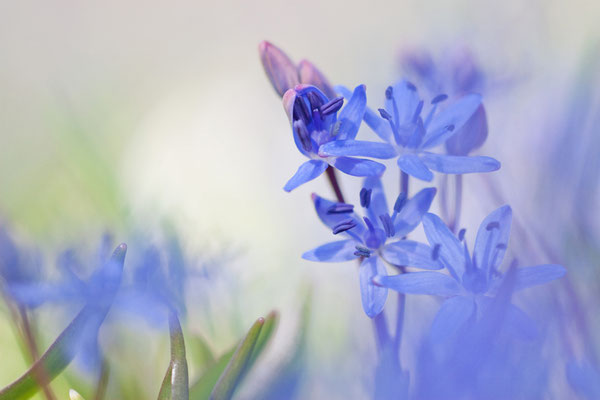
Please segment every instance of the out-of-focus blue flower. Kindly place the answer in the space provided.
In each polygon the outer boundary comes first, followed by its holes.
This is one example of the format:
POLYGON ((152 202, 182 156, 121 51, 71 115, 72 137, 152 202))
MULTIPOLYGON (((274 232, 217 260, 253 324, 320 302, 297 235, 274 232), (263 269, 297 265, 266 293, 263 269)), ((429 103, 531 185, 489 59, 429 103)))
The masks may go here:
MULTIPOLYGON (((385 108, 379 109, 380 117, 367 107, 364 116, 365 121, 386 144, 367 141, 359 141, 350 138, 325 144, 319 150, 320 154, 326 156, 362 156, 383 159, 397 158, 397 164, 402 171, 416 178, 430 182, 434 178, 431 170, 451 174, 458 174, 495 171, 500 168, 500 163, 493 158, 482 156, 469 157, 465 156, 439 154, 428 151, 444 143, 456 133, 471 117, 481 104, 481 97, 475 93, 463 96, 455 102, 438 112, 439 104, 446 99, 446 95, 438 95, 431 100, 431 106, 426 115, 422 116, 424 109, 424 101, 420 99, 416 87, 405 79, 387 88, 385 108)), ((347 89, 339 88, 340 92, 347 97, 349 93, 347 89)))
POLYGON ((367 178, 361 193, 361 204, 365 210, 366 216, 361 219, 355 212, 352 205, 329 201, 313 194, 313 199, 316 211, 321 221, 337 234, 342 234, 346 239, 325 244, 303 254, 303 259, 320 262, 340 262, 360 258, 359 278, 363 308, 366 314, 372 318, 381 312, 387 297, 387 289, 373 285, 372 280, 375 275, 387 276, 384 260, 395 266, 409 265, 415 267, 430 269, 439 269, 443 267, 431 257, 432 250, 429 246, 409 240, 403 240, 387 243, 395 238, 402 238, 417 227, 422 217, 428 210, 436 192, 436 188, 425 188, 408 201, 405 194, 400 194, 391 214, 390 213, 380 180, 376 178, 367 178))
MULTIPOLYGON (((420 84, 426 88, 431 95, 439 93, 447 93, 452 97, 474 92, 482 94, 485 89, 485 76, 474 56, 466 47, 448 49, 440 60, 434 60, 430 53, 420 49, 414 49, 403 52, 401 56, 401 63, 405 73, 414 78, 420 84)), ((457 155, 466 155, 482 146, 486 139, 488 134, 487 118, 484 106, 482 103, 473 114, 457 132, 444 143, 448 154, 457 155)))
MULTIPOLYGON (((423 225, 428 240, 433 249, 433 257, 447 269, 449 275, 437 272, 414 272, 391 276, 381 275, 374 278, 376 284, 405 294, 426 294, 446 297, 432 324, 431 336, 434 341, 446 339, 456 333, 466 321, 476 316, 478 312, 488 308, 493 297, 504 280, 504 275, 500 272, 499 267, 506 253, 512 217, 512 209, 508 206, 503 206, 489 214, 480 225, 475 242, 473 256, 470 255, 464 237, 464 229, 456 237, 438 216, 428 213, 423 218, 423 225)), ((545 283, 562 277, 566 271, 561 265, 547 264, 516 269, 512 290, 516 291, 545 283)), ((506 323, 515 329, 515 333, 525 336, 534 336, 534 327, 522 310, 512 304, 508 306, 506 323)))
POLYGON ((569 362, 566 367, 566 374, 569 383, 574 390, 585 398, 591 400, 600 399, 600 374, 597 369, 586 363, 569 362))
POLYGON ((366 104, 366 96, 364 84, 357 86, 345 107, 342 108, 343 98, 330 99, 317 88, 313 86, 299 85, 287 91, 282 99, 291 124, 295 143, 299 151, 311 160, 301 165, 295 175, 286 183, 284 190, 289 192, 302 184, 318 177, 326 170, 329 165, 347 174, 354 176, 379 176, 384 172, 385 166, 374 161, 351 157, 347 155, 324 155, 321 150, 323 146, 330 145, 340 142, 351 141, 355 138, 364 115, 366 104))

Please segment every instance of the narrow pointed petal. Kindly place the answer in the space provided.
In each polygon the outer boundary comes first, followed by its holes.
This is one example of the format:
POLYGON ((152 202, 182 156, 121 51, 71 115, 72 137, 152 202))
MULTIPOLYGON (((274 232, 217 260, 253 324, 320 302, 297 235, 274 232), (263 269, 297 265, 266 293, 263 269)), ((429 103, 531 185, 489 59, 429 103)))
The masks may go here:
POLYGON ((413 154, 405 154, 398 157, 397 163, 400 169, 404 172, 418 179, 426 181, 431 181, 433 178, 433 173, 429 169, 419 158, 419 157, 413 154))
MULTIPOLYGON (((368 107, 365 108, 365 113, 363 118, 366 124, 382 139, 386 142, 390 143, 392 139, 392 131, 390 126, 388 122, 379 116, 379 114, 368 107)), ((347 100, 352 96, 352 92, 347 88, 343 86, 339 85, 335 86, 335 90, 347 100)))
POLYGON ((481 147, 487 138, 488 134, 487 116, 483 104, 481 104, 476 111, 463 126, 453 135, 447 140, 445 144, 448 154, 464 156, 468 155, 472 151, 481 147))
POLYGON ((435 270, 442 269, 443 267, 440 262, 432 257, 433 249, 425 244, 409 240, 401 240, 386 245, 382 250, 382 256, 387 262, 396 266, 406 266, 424 269, 435 270))
POLYGON ((423 272, 413 272, 390 276, 377 275, 374 279, 374 283, 405 294, 421 294, 428 295, 451 296, 458 295, 461 289, 456 280, 449 276, 438 272, 425 271, 423 272))
POLYGON ((423 217, 423 227, 428 240, 431 246, 440 245, 440 258, 444 265, 450 270, 451 274, 459 279, 463 276, 465 269, 464 248, 458 240, 439 217, 433 214, 429 213, 423 217))
POLYGON ((385 143, 351 140, 335 140, 321 146, 319 149, 319 155, 324 156, 353 156, 368 157, 380 159, 389 159, 398 156, 395 150, 390 144, 385 143))
POLYGON ((417 91, 413 84, 405 80, 402 80, 392 86, 393 99, 386 99, 385 104, 385 109, 393 118, 394 122, 399 126, 404 125, 411 122, 413 116, 416 108, 419 103, 420 99, 417 91))
POLYGON ((360 85, 355 88, 349 101, 338 114, 338 121, 339 127, 337 133, 337 137, 339 140, 354 139, 358 132, 359 128, 364 116, 366 104, 366 89, 365 85, 360 85))
POLYGON ((344 241, 339 241, 328 243, 306 252, 302 256, 302 258, 310 261, 323 262, 338 262, 349 261, 358 257, 353 254, 356 250, 355 246, 358 243, 354 240, 342 240, 344 241))
POLYGON ((427 134, 423 140, 423 148, 428 148, 435 147, 443 143, 460 129, 475 112, 481 103, 481 96, 476 94, 470 94, 464 96, 453 104, 447 107, 438 113, 427 127, 427 134), (446 129, 451 126, 453 129, 446 129))
POLYGON ((395 223, 396 237, 401 237, 407 234, 416 228, 421 222, 422 218, 428 211, 435 196, 436 192, 436 188, 424 188, 408 201, 397 215, 395 223))
POLYGON ((389 210, 387 202, 381 181, 378 177, 369 177, 364 180, 363 188, 371 191, 369 205, 367 209, 367 215, 373 223, 378 223, 380 215, 387 214, 389 210))
POLYGON ((452 338, 469 318, 473 315, 475 308, 474 302, 471 298, 462 296, 456 296, 444 301, 433 322, 430 331, 430 338, 433 343, 438 343, 452 338))
POLYGON ((314 86, 318 88, 330 99, 335 98, 336 94, 332 86, 326 78, 316 66, 307 60, 301 60, 298 66, 298 75, 301 83, 310 85, 314 86))
POLYGON ((346 157, 338 157, 333 161, 332 166, 349 175, 362 177, 371 176, 381 176, 385 170, 385 166, 377 162, 370 160, 346 157))
POLYGON ((498 170, 500 167, 500 162, 491 157, 481 156, 457 156, 441 154, 437 154, 426 152, 422 152, 420 158, 431 170, 449 174, 457 174, 489 172, 498 170))
POLYGON ((293 177, 288 181, 284 187, 285 191, 289 192, 301 185, 320 176, 326 169, 328 165, 327 163, 322 161, 316 160, 309 160, 301 165, 293 177))
POLYGON ((534 321, 522 310, 518 307, 512 304, 509 304, 504 322, 504 328, 507 329, 508 333, 517 337, 522 340, 534 340, 539 334, 538 329, 534 321))
POLYGON ((262 41, 259 45, 259 53, 264 70, 272 85, 276 92, 281 96, 289 89, 300 83, 297 70, 295 65, 291 60, 281 49, 266 41, 262 41))
POLYGON ((388 292, 387 288, 381 287, 374 285, 372 281, 375 276, 384 276, 388 274, 383 263, 378 256, 372 256, 363 260, 359 268, 359 279, 362 303, 365 312, 371 319, 377 315, 382 311, 386 301, 388 292))
POLYGON ((566 270, 563 266, 555 264, 547 264, 528 267, 518 268, 516 272, 516 277, 515 290, 519 290, 543 284, 561 278, 566 274, 566 270))
POLYGON ((321 221, 327 226, 332 229, 341 222, 350 219, 356 222, 356 226, 342 233, 346 236, 354 238, 357 242, 361 242, 361 239, 366 229, 363 221, 355 212, 340 214, 330 213, 329 210, 337 203, 323 198, 313 193, 312 198, 316 212, 321 221))
POLYGON ((510 206, 506 205, 497 209, 491 213, 484 219, 479 228, 476 238, 473 257, 478 268, 482 269, 487 277, 490 271, 497 270, 502 261, 507 248, 510 232, 512 217, 512 211, 510 206))

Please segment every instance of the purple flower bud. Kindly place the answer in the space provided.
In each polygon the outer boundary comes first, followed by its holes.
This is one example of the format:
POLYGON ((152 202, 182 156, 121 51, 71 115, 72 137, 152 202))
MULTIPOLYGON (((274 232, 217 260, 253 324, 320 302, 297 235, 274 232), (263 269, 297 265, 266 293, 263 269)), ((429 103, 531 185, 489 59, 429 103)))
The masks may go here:
POLYGON ((325 77, 310 61, 306 60, 302 60, 299 64, 297 69, 299 78, 301 83, 310 85, 314 86, 318 88, 330 99, 334 99, 336 96, 336 94, 328 80, 325 77))
POLYGON ((259 45, 259 52, 264 70, 275 90, 280 96, 283 96, 285 92, 300 83, 296 66, 292 61, 281 49, 266 41, 262 41, 259 45))

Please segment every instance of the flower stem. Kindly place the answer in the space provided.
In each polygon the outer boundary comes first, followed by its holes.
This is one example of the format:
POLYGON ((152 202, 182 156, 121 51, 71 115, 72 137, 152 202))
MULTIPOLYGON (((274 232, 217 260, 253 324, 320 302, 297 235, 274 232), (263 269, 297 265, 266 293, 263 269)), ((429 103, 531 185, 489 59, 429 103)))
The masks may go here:
POLYGON ((451 231, 455 233, 457 232, 459 226, 461 213, 462 203, 463 179, 462 174, 457 174, 459 175, 455 175, 455 191, 454 212, 453 219, 449 227, 450 227, 451 231))
POLYGON ((328 166, 326 170, 327 175, 329 179, 331 185, 336 195, 338 202, 343 203, 345 203, 344 197, 341 191, 336 175, 334 167, 328 166))

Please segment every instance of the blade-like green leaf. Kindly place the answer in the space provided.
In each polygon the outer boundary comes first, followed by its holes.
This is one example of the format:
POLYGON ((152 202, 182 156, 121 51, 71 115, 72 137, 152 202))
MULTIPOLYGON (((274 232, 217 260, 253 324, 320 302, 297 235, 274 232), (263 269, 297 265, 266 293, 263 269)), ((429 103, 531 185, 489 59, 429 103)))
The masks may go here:
POLYGON ((230 399, 246 369, 249 364, 253 354, 254 349, 265 321, 265 319, 261 317, 254 323, 243 340, 239 345, 224 371, 217 382, 210 396, 210 400, 225 400, 230 399))
POLYGON ((190 389, 190 400, 204 400, 208 399, 212 390, 231 359, 238 345, 236 345, 217 359, 215 363, 206 370, 199 380, 194 383, 190 389))
POLYGON ((174 311, 169 315, 169 325, 171 349, 171 360, 160 390, 158 398, 160 400, 164 399, 173 400, 189 400, 189 387, 188 368, 187 364, 185 346, 183 334, 178 317, 174 311))
POLYGON ((201 371, 203 371, 217 362, 217 360, 210 346, 204 338, 200 335, 188 335, 187 345, 188 353, 188 359, 191 365, 193 365, 201 371))
POLYGON ((51 381, 63 371, 73 359, 79 350, 84 334, 89 333, 89 325, 99 328, 109 310, 120 283, 121 275, 127 248, 126 244, 121 244, 114 252, 109 262, 112 268, 110 285, 105 286, 111 290, 98 302, 91 300, 59 336, 55 341, 33 366, 18 379, 0 391, 0 400, 26 399, 34 395, 40 388, 40 383, 46 384, 51 381), (115 275, 115 266, 119 273, 115 275))
POLYGON ((274 310, 269 313, 266 318, 257 341, 254 348, 247 370, 249 371, 265 348, 272 336, 278 324, 279 320, 279 316, 278 312, 274 310))

